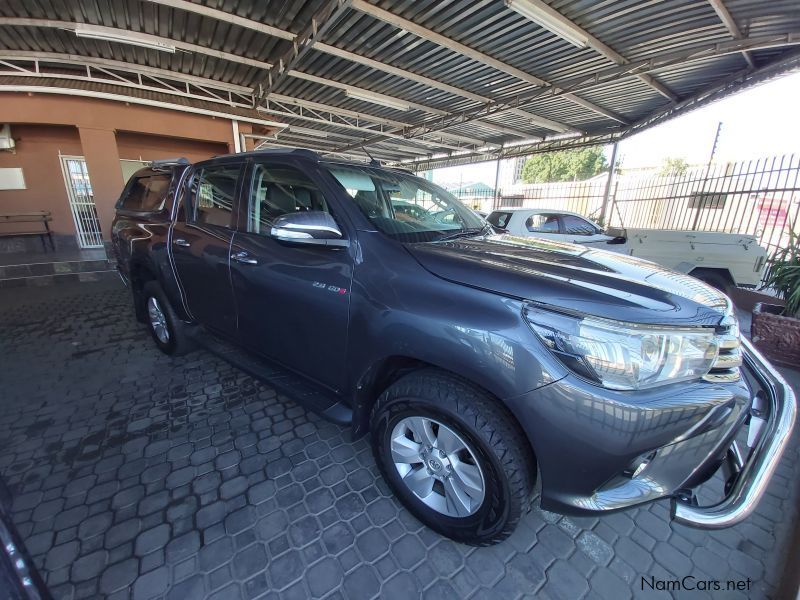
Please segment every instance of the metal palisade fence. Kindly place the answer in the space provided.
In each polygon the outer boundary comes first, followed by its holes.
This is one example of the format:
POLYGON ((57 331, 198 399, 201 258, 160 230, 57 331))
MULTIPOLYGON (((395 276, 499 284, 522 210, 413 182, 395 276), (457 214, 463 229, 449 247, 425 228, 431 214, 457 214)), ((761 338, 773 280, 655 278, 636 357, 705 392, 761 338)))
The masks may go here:
MULTIPOLYGON (((766 158, 689 168, 679 174, 627 173, 623 169, 612 181, 606 213, 607 224, 620 227, 723 232, 754 235, 771 256, 789 244, 791 226, 800 235, 800 155, 785 155, 766 158)), ((540 184, 520 184, 479 195, 455 192, 468 206, 487 212, 500 207, 548 208, 576 212, 596 220, 600 217, 608 178, 606 173, 589 180, 540 184)))

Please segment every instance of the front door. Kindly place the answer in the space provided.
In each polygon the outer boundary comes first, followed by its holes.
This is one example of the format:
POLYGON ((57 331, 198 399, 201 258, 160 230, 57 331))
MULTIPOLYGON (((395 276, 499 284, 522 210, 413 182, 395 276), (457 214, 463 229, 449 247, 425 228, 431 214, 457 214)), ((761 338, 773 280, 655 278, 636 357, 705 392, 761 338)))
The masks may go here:
POLYGON ((236 336, 236 316, 230 280, 230 248, 234 230, 233 207, 238 190, 240 172, 243 166, 243 161, 230 163, 198 165, 187 182, 177 220, 172 231, 170 241, 174 262, 185 303, 192 317, 199 323, 218 333, 231 337, 236 336))
POLYGON ((564 214, 560 217, 562 231, 565 236, 565 240, 578 244, 593 245, 607 245, 607 242, 613 238, 605 234, 595 225, 587 220, 575 215, 564 214))
POLYGON ((345 382, 345 356, 347 340, 349 303, 353 266, 349 249, 295 244, 279 241, 270 237, 270 227, 275 218, 283 214, 308 210, 324 210, 336 216, 320 186, 299 166, 255 160, 243 185, 241 210, 246 212, 232 243, 231 277, 238 311, 238 327, 240 338, 249 349, 272 359, 335 390, 341 389, 345 382))

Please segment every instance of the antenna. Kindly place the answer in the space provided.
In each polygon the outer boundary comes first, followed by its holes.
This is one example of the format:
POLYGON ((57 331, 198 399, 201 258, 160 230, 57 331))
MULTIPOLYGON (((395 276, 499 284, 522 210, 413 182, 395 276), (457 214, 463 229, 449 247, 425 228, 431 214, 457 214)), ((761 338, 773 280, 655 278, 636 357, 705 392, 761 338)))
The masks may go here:
POLYGON ((363 144, 362 145, 361 147, 364 152, 370 159, 370 166, 375 166, 380 167, 381 165, 380 161, 376 160, 369 152, 363 144))

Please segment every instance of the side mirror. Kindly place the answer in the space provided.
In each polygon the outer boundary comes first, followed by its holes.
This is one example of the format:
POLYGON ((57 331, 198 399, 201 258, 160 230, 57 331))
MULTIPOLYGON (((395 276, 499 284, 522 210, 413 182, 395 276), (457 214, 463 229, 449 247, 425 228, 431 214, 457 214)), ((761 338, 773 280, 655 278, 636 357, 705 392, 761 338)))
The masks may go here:
POLYGON ((323 211, 302 211, 304 212, 288 213, 276 218, 271 229, 270 235, 275 239, 296 244, 325 246, 348 247, 349 241, 343 238, 341 230, 331 215, 323 211))

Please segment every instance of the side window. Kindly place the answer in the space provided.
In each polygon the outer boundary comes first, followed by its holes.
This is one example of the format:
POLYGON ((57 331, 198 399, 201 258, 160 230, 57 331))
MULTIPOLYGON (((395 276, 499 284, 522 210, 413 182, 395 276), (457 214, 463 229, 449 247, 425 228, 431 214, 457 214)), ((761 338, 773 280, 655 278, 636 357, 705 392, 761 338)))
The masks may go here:
POLYGON ((192 200, 189 212, 189 222, 227 227, 231 227, 231 216, 238 178, 241 167, 240 163, 235 165, 211 165, 200 169, 193 175, 190 185, 189 196, 192 200))
POLYGON ((282 165, 272 165, 258 163, 254 164, 252 180, 250 186, 248 232, 269 235, 272 222, 278 217, 284 214, 305 211, 319 211, 330 212, 326 201, 321 192, 311 179, 301 171, 293 167, 282 165))
POLYGON ((594 235, 597 231, 595 226, 582 218, 571 215, 564 215, 561 217, 564 228, 564 233, 572 235, 594 235))
POLYGON ((531 232, 542 233, 559 233, 558 219, 556 215, 546 214, 536 214, 529 216, 525 223, 526 229, 531 232))
POLYGON ((151 174, 138 177, 134 176, 127 186, 125 196, 117 207, 126 210, 143 212, 160 211, 164 206, 171 179, 171 174, 151 174))
POLYGON ((494 211, 487 217, 487 221, 491 224, 499 228, 504 229, 508 226, 512 213, 508 212, 504 212, 494 211))

